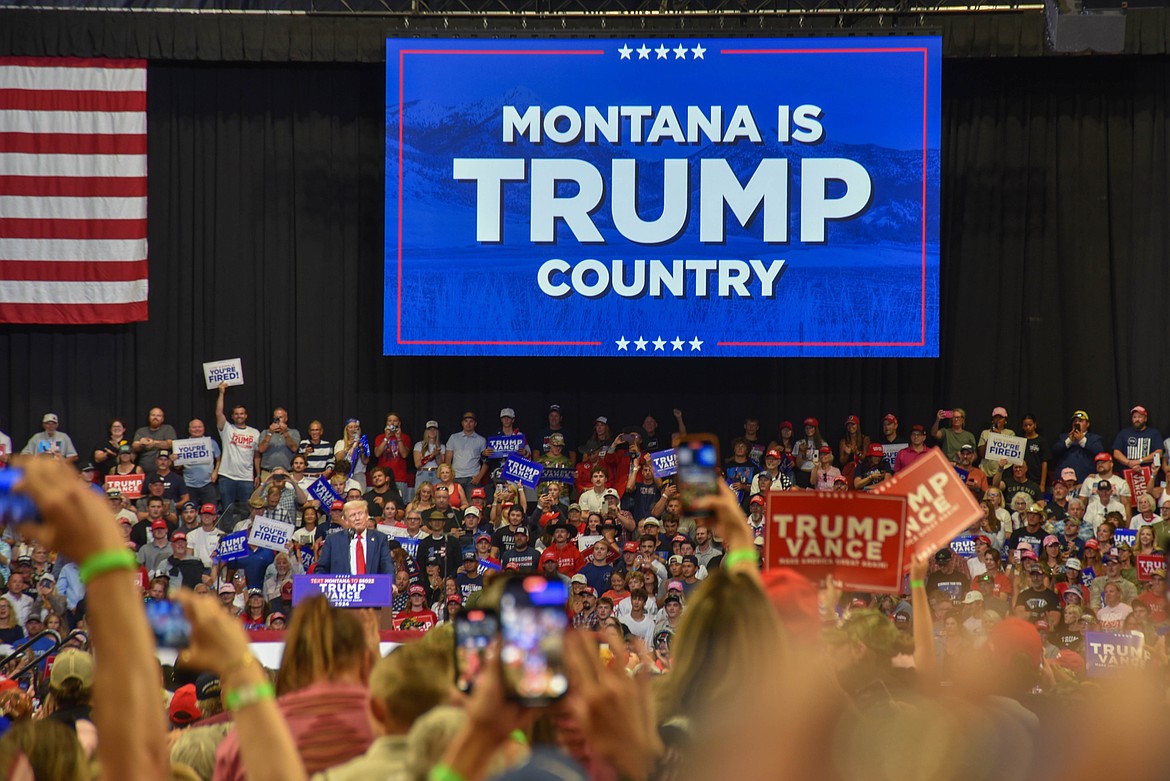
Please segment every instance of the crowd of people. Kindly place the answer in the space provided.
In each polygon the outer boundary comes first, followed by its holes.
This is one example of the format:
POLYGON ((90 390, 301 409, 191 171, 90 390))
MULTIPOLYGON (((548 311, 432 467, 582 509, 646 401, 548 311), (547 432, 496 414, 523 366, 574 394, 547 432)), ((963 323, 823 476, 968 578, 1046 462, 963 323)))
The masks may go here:
MULTIPOLYGON (((314 419, 303 438, 280 407, 263 430, 250 426, 247 407, 229 404, 219 387, 212 463, 175 464, 176 432, 158 407, 133 434, 123 420, 111 421, 106 438, 80 453, 51 412, 21 451, 22 489, 37 500, 41 522, 5 525, 0 546, 0 673, 0 767, 44 778, 89 778, 94 769, 115 778, 294 778, 430 778, 447 781, 521 772, 536 761, 571 762, 588 778, 755 778, 749 758, 785 758, 800 776, 801 739, 830 736, 853 717, 909 703, 932 715, 940 691, 1010 698, 1021 710, 992 719, 988 730, 1051 730, 1059 696, 1097 691, 1087 668, 1086 632, 1141 634, 1145 692, 1162 691, 1168 616, 1165 584, 1167 448, 1140 405, 1108 449, 1083 409, 1073 413, 1067 431, 1049 440, 1031 415, 1021 418, 1022 464, 987 455, 989 436, 1016 436, 1002 407, 993 408, 985 430, 968 430, 963 409, 939 410, 933 422, 903 425, 888 413, 871 439, 852 415, 831 442, 815 417, 780 423, 773 438, 751 417, 723 448, 723 491, 697 516, 684 506, 674 477, 657 473, 652 456, 688 432, 680 409, 668 433, 649 415, 638 425, 618 426, 599 415, 583 438, 572 434, 555 404, 537 432, 521 432, 514 409, 500 409, 498 432, 485 438, 473 410, 445 440, 431 419, 415 441, 394 412, 372 438, 351 418, 333 443, 314 419), (870 490, 933 448, 940 448, 984 509, 958 544, 914 561, 900 594, 840 593, 833 581, 815 585, 780 569, 761 573, 767 495, 780 490, 870 490), (566 581, 571 691, 563 706, 539 713, 506 702, 490 668, 468 699, 453 693, 451 620, 463 610, 497 603, 500 583, 512 573, 539 573, 566 581), (334 609, 319 598, 292 605, 293 578, 307 572, 394 575, 392 625, 421 636, 382 658, 375 613, 334 609), (192 621, 194 635, 177 668, 159 671, 142 607, 152 603, 178 602, 192 621), (218 542, 261 517, 285 522, 295 529, 281 552, 250 545, 242 557, 221 561, 218 542), (248 630, 286 629, 285 659, 274 678, 248 652, 248 630), (782 715, 772 697, 822 716, 776 740, 743 713, 782 715), (143 725, 158 733, 157 747, 100 718, 105 701, 153 711, 143 725), (530 489, 504 479, 503 462, 512 453, 543 465, 547 479, 530 489), (108 476, 142 475, 141 497, 107 486, 108 476), (716 738, 744 749, 724 766, 707 753, 716 738), (143 665, 135 684, 117 677, 131 662, 143 665), (317 481, 327 482, 335 499, 322 505, 317 481), (287 749, 278 763, 267 745, 287 749), (103 576, 126 569, 134 579, 103 576)), ((15 457, 10 437, 0 432, 0 469, 15 457)), ((192 419, 183 439, 207 437, 204 421, 192 419)), ((818 777, 864 772, 845 763, 818 777)))

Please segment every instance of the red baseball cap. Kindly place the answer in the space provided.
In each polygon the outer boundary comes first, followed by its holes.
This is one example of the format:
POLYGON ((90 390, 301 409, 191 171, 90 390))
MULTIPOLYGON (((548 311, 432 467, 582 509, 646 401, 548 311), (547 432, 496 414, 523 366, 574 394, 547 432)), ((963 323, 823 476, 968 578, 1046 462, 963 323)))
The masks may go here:
POLYGON ((631 541, 627 542, 623 545, 623 552, 636 553, 638 552, 639 546, 636 542, 631 541))
POLYGON ((217 511, 215 505, 211 503, 206 503, 201 506, 200 511, 201 514, 210 514, 214 515, 217 511))
POLYGON ((897 418, 893 413, 888 413, 883 417, 883 421, 890 421, 895 423, 899 422, 897 418))
POLYGON ((855 415, 849 415, 845 420, 845 424, 859 424, 860 422, 859 417, 855 415))
POLYGON ((822 454, 830 454, 833 452, 831 447, 828 445, 822 445, 818 451, 822 454))
POLYGON ((1148 417, 1148 413, 1146 407, 1139 405, 1135 405, 1130 411, 1131 415, 1136 412, 1140 413, 1148 417))
POLYGON ((781 451, 777 449, 768 450, 765 457, 770 458, 781 459, 782 455, 781 451))
POLYGON ((481 487, 476 487, 471 490, 471 498, 485 498, 486 494, 485 489, 481 487))
POLYGON ((334 500, 331 505, 330 510, 338 510, 343 509, 344 503, 340 500, 334 500))
POLYGON ((1111 454, 1107 452, 1103 452, 1098 454, 1094 458, 1094 462, 1109 461, 1113 460, 1111 454))
POLYGON ((806 417, 803 422, 805 426, 813 426, 815 427, 819 425, 818 420, 814 417, 806 417))
POLYGON ((765 501, 764 497, 760 495, 756 495, 751 498, 749 504, 752 505, 764 505, 765 501))
POLYGON ((155 519, 151 524, 151 530, 162 529, 167 529, 167 524, 165 520, 159 519, 155 519))
POLYGON ((871 443, 867 451, 867 456, 878 457, 884 457, 884 451, 882 447, 879 443, 871 443))
POLYGON ((172 542, 180 540, 187 541, 187 536, 184 531, 179 530, 172 534, 171 538, 172 542))
POLYGON ((793 429, 793 425, 789 420, 785 420, 780 423, 779 429, 793 429))
POLYGON ((1092 548, 1100 551, 1100 543, 1094 538, 1093 538, 1086 541, 1084 545, 1085 548, 1092 548))

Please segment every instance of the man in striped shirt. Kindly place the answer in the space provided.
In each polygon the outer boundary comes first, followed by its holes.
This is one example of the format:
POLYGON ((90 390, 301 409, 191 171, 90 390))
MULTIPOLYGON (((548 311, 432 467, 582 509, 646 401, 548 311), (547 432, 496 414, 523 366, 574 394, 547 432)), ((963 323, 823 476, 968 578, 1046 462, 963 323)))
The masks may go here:
POLYGON ((299 451, 306 459, 306 474, 313 476, 320 476, 326 471, 329 463, 333 458, 333 449, 331 444, 323 438, 323 426, 319 420, 313 420, 308 427, 308 438, 301 440, 299 451))

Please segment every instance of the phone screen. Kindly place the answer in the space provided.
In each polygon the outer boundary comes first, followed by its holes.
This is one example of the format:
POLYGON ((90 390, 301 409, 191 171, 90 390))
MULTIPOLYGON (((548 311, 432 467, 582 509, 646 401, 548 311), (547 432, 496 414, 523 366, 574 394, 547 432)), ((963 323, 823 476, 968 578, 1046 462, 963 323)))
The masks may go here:
POLYGON ((568 593, 564 581, 534 575, 514 578, 507 582, 500 602, 501 658, 505 684, 509 697, 527 704, 543 704, 563 696, 569 688, 563 650, 564 636, 568 622, 565 610, 568 593))
POLYGON ((499 618, 493 611, 475 609, 463 612, 456 616, 454 621, 455 641, 455 667, 456 685, 462 692, 470 692, 473 684, 483 666, 484 653, 499 630, 499 618))
POLYGON ((680 443, 677 449, 678 479, 680 494, 685 508, 691 508, 695 500, 703 496, 712 495, 718 493, 718 448, 713 442, 702 440, 692 440, 680 443))
POLYGON ((176 602, 161 600, 151 600, 144 605, 149 624, 155 637, 156 645, 161 648, 174 649, 184 649, 190 644, 191 627, 180 605, 176 602))

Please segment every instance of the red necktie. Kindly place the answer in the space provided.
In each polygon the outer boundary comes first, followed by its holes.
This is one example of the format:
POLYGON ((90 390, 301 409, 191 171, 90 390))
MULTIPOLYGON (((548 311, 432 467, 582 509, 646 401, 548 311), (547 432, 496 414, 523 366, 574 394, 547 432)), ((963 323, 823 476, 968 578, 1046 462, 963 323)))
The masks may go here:
POLYGON ((357 537, 356 562, 356 566, 357 572, 354 574, 366 574, 366 562, 363 543, 363 537, 359 534, 357 537))

